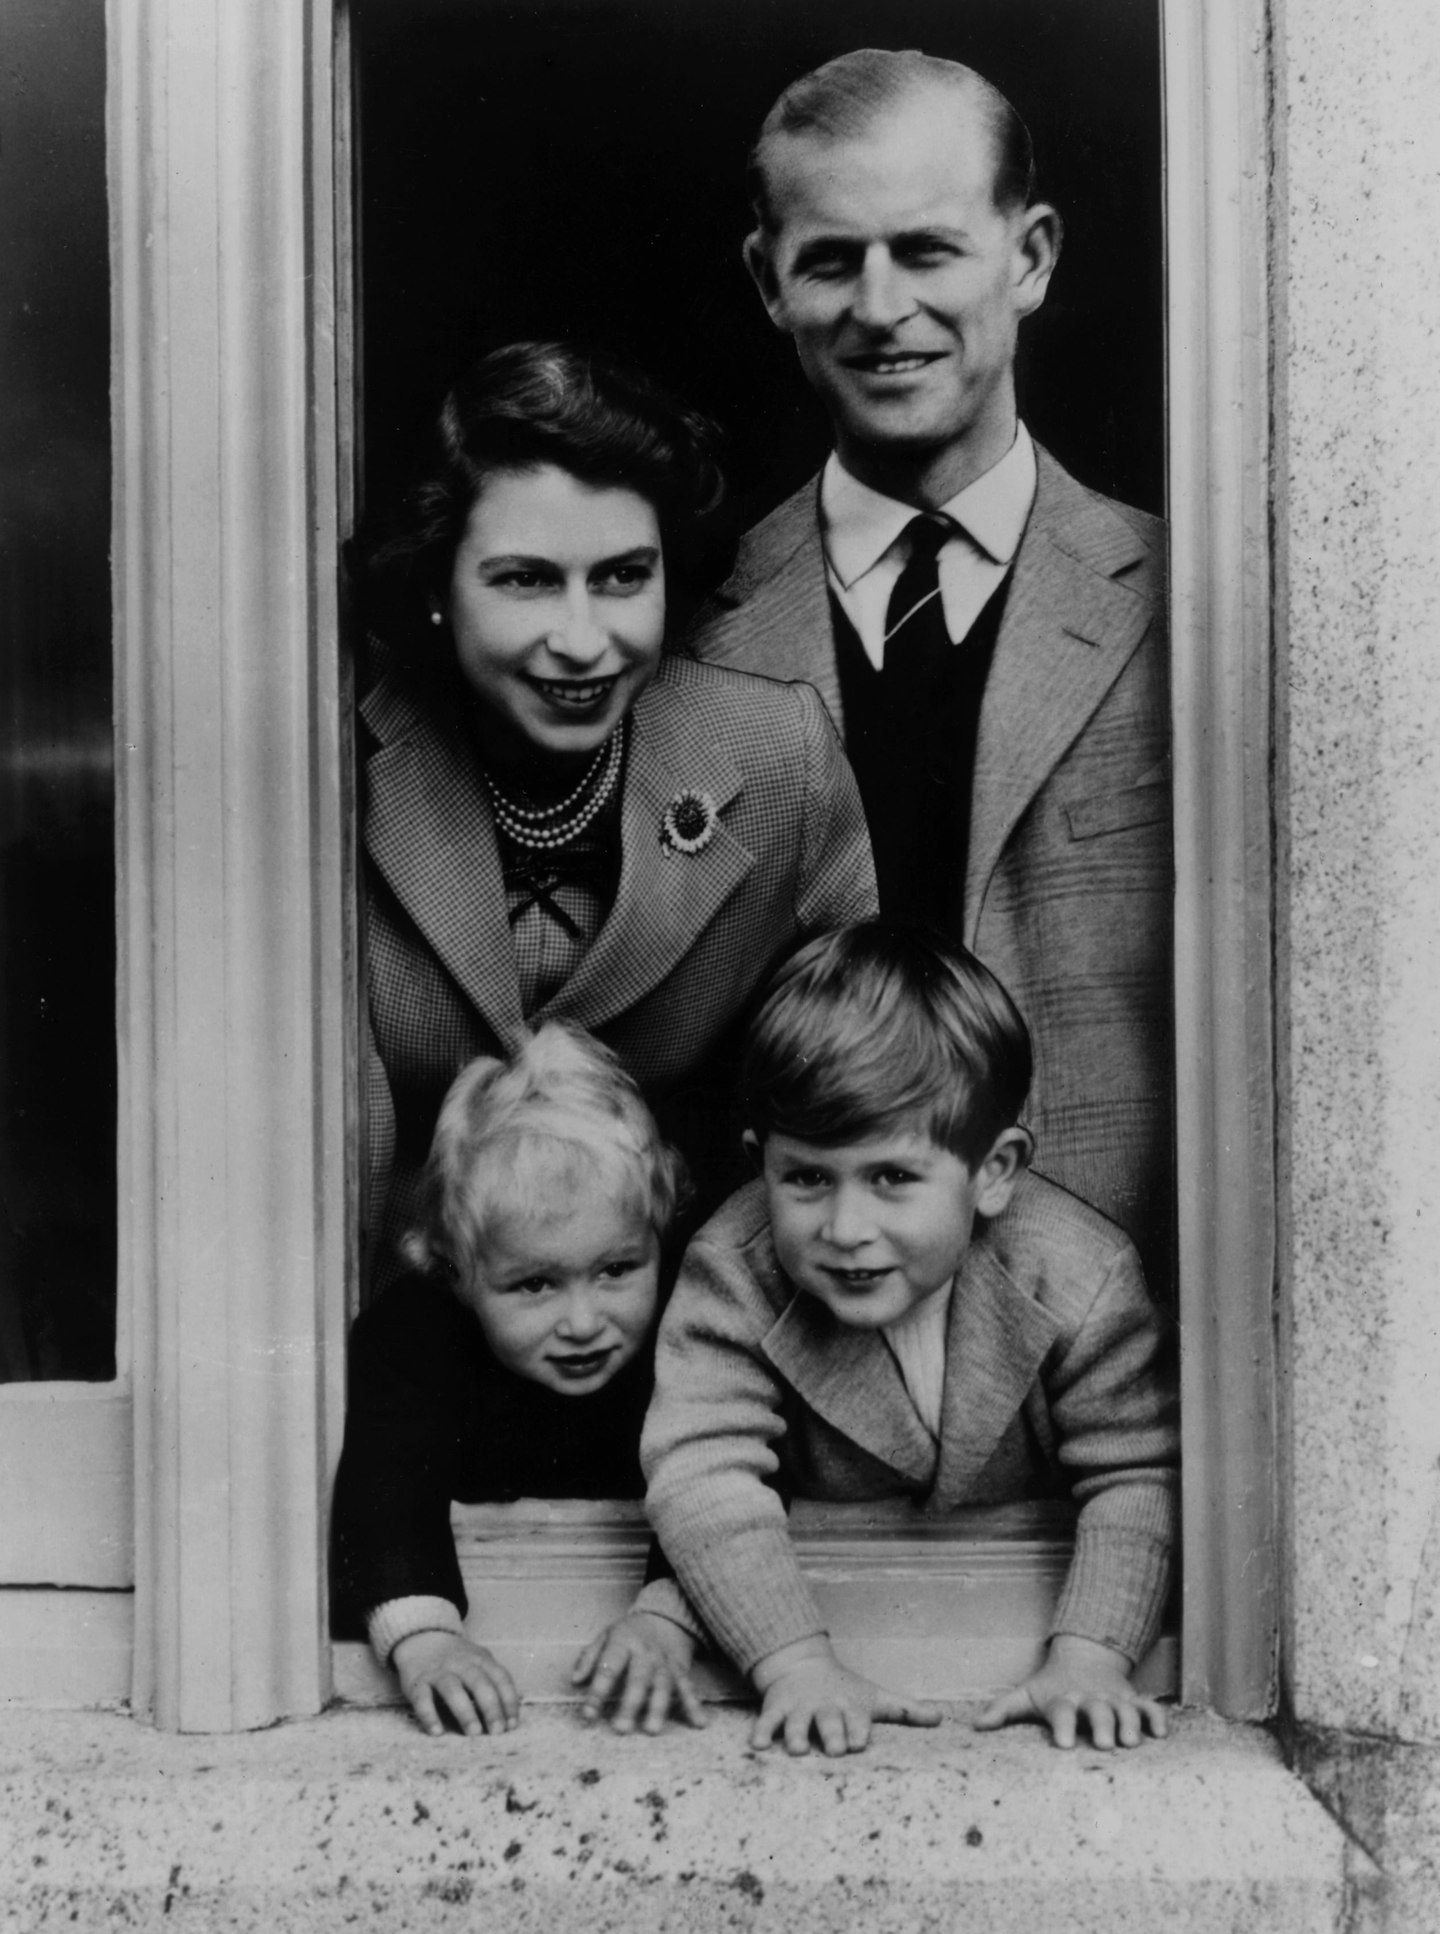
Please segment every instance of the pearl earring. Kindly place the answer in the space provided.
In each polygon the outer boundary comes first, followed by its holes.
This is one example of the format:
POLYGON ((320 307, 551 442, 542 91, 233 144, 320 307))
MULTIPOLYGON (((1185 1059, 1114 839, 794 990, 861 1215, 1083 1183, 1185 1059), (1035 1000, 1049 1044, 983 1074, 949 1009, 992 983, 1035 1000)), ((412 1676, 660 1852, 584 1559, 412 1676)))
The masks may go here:
POLYGON ((430 617, 430 622, 435 626, 440 626, 443 622, 443 614, 438 610, 432 610, 430 617))

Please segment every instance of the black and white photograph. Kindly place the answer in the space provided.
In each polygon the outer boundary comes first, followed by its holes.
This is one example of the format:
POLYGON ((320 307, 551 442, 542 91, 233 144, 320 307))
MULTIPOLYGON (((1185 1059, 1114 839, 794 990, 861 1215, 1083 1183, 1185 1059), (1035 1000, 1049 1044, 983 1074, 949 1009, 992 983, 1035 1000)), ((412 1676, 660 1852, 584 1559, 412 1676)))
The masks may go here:
POLYGON ((1431 88, 1440 32, 1417 0, 1355 23, 1333 0, 2 0, 0 16, 0 1553, 0 1903, 15 1928, 1045 1929, 1429 1930, 1440 1910, 1440 1324, 1440 1044, 1434 440, 1431 88))

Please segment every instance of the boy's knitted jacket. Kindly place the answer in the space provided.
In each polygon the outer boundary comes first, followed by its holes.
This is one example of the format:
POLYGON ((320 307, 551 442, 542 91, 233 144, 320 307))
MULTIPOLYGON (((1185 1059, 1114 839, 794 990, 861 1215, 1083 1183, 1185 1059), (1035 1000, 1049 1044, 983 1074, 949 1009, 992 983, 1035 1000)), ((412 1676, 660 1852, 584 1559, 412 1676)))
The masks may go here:
POLYGON ((1138 1660, 1156 1635, 1169 1587, 1177 1513, 1179 1442, 1171 1327, 1149 1297, 1133 1247, 1119 1229, 1062 1189, 1030 1173, 1001 1217, 979 1224, 959 1272, 947 1320, 945 1383, 939 1449, 919 1419, 883 1334, 842 1326, 819 1300, 798 1292, 779 1268, 760 1182, 738 1192, 692 1241, 656 1344, 656 1390, 641 1442, 650 1519, 693 1607, 741 1669, 824 1626, 790 1543, 781 1494, 854 1501, 908 1494, 930 1515, 965 1506, 1069 1495, 1079 1506, 1074 1557, 1051 1629, 1096 1639, 1138 1660))

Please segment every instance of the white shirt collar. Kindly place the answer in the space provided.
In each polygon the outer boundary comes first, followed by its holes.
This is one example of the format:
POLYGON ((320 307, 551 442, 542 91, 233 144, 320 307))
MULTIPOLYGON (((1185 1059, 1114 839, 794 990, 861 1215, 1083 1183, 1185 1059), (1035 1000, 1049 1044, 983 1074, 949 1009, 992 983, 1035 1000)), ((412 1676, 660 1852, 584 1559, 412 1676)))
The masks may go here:
MULTIPOLYGON (((848 591, 893 545, 917 513, 915 508, 879 493, 852 476, 832 452, 821 477, 821 513, 827 559, 841 585, 848 591)), ((1037 477, 1034 444, 1022 422, 1010 449, 999 462, 940 508, 965 531, 976 547, 997 564, 1008 565, 1019 546, 1034 500, 1037 477)))

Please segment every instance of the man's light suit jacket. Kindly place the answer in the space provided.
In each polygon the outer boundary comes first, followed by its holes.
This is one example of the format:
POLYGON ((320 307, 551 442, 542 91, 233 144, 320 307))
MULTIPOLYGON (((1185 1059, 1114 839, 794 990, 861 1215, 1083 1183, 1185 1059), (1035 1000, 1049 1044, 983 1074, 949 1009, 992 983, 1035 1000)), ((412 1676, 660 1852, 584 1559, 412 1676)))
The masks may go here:
POLYGON ((736 1025, 771 970, 802 940, 875 913, 874 875, 859 796, 835 734, 814 694, 668 655, 634 707, 621 806, 621 871, 610 915, 567 983, 536 1014, 524 1017, 498 845, 486 792, 463 717, 440 718, 387 663, 379 647, 379 676, 360 707, 369 738, 363 768, 362 835, 367 866, 368 1128, 371 1246, 382 1279, 391 1269, 388 1242, 414 1224, 419 1204, 418 1182, 441 1101, 451 1080, 473 1056, 513 1052, 531 1025, 557 1017, 588 1029, 614 1049, 694 1168, 701 1194, 712 1207, 745 1172, 729 1097, 736 1025), (712 838, 696 853, 674 851, 661 840, 665 811, 686 788, 708 795, 718 816, 712 838))
POLYGON ((1175 1529, 1179 1439, 1169 1323, 1150 1300, 1133 1248, 1117 1228, 1042 1177, 1028 1175, 1001 1216, 979 1225, 960 1265, 948 1310, 939 1445, 921 1421, 882 1333, 842 1325, 821 1301, 796 1289, 777 1259, 762 1183, 753 1183, 733 1197, 691 1243, 656 1342, 655 1393, 641 1439, 648 1514, 690 1604, 741 1669, 824 1626, 788 1537, 781 1494, 839 1500, 910 1496, 928 1517, 972 1505, 1071 1495, 1079 1505, 1075 1553, 1051 1629, 1085 1635, 1138 1660, 1154 1638, 1167 1594, 1175 1529))
MULTIPOLYGON (((1027 1117, 1037 1139, 1036 1166, 1125 1227, 1139 1247, 1153 1288, 1166 1289, 1171 1275, 1172 860, 1164 532, 1159 520, 1088 491, 1037 446, 1038 492, 1013 570, 979 723, 963 940, 1003 980, 1031 1027, 1037 1070, 1027 1117)), ((813 481, 747 534, 735 572, 698 621, 690 643, 706 660, 815 686, 843 735, 844 723, 818 514, 818 484, 813 481)))

